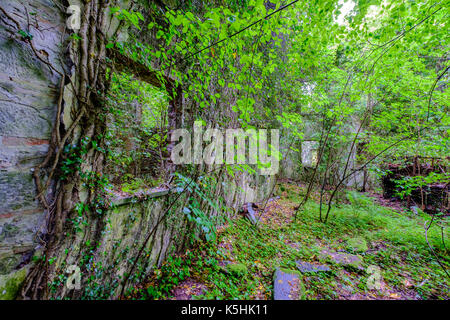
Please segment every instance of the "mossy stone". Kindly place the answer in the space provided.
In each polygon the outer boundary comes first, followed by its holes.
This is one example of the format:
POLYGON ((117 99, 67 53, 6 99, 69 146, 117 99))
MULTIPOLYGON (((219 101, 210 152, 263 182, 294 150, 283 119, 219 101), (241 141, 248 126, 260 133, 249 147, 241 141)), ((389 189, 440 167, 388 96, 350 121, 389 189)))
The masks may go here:
POLYGON ((27 269, 26 267, 19 270, 6 275, 0 275, 0 300, 11 300, 15 299, 20 288, 22 284, 25 279, 27 273, 27 269))
POLYGON ((13 271, 20 261, 19 256, 14 254, 10 251, 6 252, 0 253, 0 275, 3 275, 8 274, 13 271))
POLYGON ((368 245, 365 239, 360 237, 355 237, 357 238, 352 238, 348 240, 347 241, 348 249, 349 249, 355 252, 366 252, 368 249, 368 245))
POLYGON ((319 257, 320 260, 329 261, 335 264, 352 270, 354 269, 359 271, 363 271, 363 257, 360 255, 332 252, 324 249, 319 257))
POLYGON ((227 272, 234 276, 241 277, 247 274, 248 273, 248 269, 246 265, 241 263, 231 263, 226 265, 227 272))
POLYGON ((356 259, 350 259, 349 263, 345 266, 347 269, 352 270, 358 271, 363 270, 363 257, 359 255, 356 255, 356 259))
POLYGON ((274 273, 273 280, 273 300, 300 300, 305 298, 305 290, 304 285, 302 279, 302 274, 297 270, 292 270, 284 268, 277 268, 274 273))

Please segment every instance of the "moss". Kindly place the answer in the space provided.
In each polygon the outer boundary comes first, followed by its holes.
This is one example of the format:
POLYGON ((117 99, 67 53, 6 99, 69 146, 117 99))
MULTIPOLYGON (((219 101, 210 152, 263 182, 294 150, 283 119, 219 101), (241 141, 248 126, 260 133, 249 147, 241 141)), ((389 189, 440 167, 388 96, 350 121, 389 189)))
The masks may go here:
POLYGON ((356 252, 365 252, 368 250, 368 246, 366 241, 364 238, 358 237, 356 238, 352 238, 347 241, 348 248, 353 251, 356 252))
POLYGON ((227 265, 226 268, 229 273, 234 276, 241 277, 247 274, 248 272, 247 266, 241 263, 231 263, 227 265))
POLYGON ((15 299, 20 288, 22 284, 25 279, 27 272, 27 268, 23 268, 18 271, 16 271, 6 275, 0 275, 0 300, 11 300, 15 299))
POLYGON ((279 270, 285 273, 291 274, 295 274, 301 277, 302 275, 302 273, 300 271, 296 270, 289 269, 280 267, 279 270))

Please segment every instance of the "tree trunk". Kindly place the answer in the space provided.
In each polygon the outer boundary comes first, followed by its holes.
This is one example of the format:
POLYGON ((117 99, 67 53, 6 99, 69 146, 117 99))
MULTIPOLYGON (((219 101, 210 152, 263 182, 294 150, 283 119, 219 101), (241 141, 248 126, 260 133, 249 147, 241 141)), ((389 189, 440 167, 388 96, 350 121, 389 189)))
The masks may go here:
MULTIPOLYGON (((48 195, 44 201, 48 212, 47 227, 42 258, 29 273, 22 289, 22 298, 45 299, 56 297, 62 298, 66 296, 66 286, 54 286, 59 281, 58 277, 65 273, 64 268, 68 265, 78 265, 84 254, 97 240, 104 224, 101 213, 104 208, 99 200, 101 191, 96 182, 101 178, 105 158, 102 148, 104 146, 103 135, 105 131, 105 118, 101 116, 104 112, 104 96, 107 89, 105 55, 106 17, 107 0, 92 0, 85 3, 82 9, 81 20, 81 27, 78 33, 81 39, 71 43, 72 58, 75 65, 75 73, 64 90, 71 90, 76 99, 69 110, 64 110, 72 115, 72 123, 66 128, 56 121, 50 151, 53 164, 48 178, 56 178, 56 191, 48 195), (73 219, 79 213, 85 222, 81 227, 82 236, 72 235, 73 219), (56 171, 69 158, 79 160, 77 165, 70 167, 68 176, 62 177, 61 172, 56 171)), ((40 185, 40 173, 38 169, 35 175, 39 194, 46 194, 48 183, 40 185)), ((70 298, 79 298, 80 291, 72 291, 70 298)), ((67 75, 63 78, 70 79, 67 75)))

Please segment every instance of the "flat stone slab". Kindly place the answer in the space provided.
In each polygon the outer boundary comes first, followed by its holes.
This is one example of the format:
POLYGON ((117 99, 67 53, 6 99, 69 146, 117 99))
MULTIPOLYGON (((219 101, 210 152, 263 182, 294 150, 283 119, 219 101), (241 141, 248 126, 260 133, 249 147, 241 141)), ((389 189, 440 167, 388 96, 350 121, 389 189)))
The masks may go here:
POLYGON ((111 201, 114 205, 119 206, 125 205, 130 203, 135 199, 146 199, 164 196, 170 193, 172 193, 177 192, 176 188, 153 188, 151 189, 138 191, 132 194, 121 195, 114 197, 116 198, 111 199, 111 201))
POLYGON ((363 263, 362 257, 359 255, 355 255, 346 253, 334 252, 327 250, 323 250, 321 256, 320 254, 320 259, 326 260, 329 259, 335 263, 344 267, 347 267, 360 270, 365 270, 362 266, 362 261, 363 263))
POLYGON ((319 265, 306 262, 305 262, 298 260, 296 262, 298 270, 303 273, 309 273, 328 272, 332 270, 327 266, 323 265, 319 265))
POLYGON ((274 300, 299 300, 302 296, 304 291, 302 281, 300 277, 300 273, 295 270, 288 270, 277 268, 274 274, 274 300))

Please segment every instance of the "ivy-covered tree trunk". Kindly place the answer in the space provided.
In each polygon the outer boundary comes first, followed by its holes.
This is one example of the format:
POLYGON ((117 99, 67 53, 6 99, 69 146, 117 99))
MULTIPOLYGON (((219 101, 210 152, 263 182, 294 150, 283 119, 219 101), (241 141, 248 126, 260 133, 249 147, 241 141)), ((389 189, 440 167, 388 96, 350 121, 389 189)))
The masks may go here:
MULTIPOLYGON (((74 65, 74 72, 71 76, 67 74, 62 76, 57 118, 54 127, 50 149, 45 161, 35 169, 35 177, 40 198, 47 210, 47 226, 44 238, 43 254, 28 276, 22 289, 22 298, 43 299, 66 296, 66 286, 55 287, 50 291, 50 287, 64 271, 64 264, 54 260, 65 261, 69 264, 79 265, 79 261, 91 244, 95 244, 103 226, 102 214, 103 206, 99 192, 98 184, 102 179, 102 171, 105 159, 103 138, 105 130, 104 97, 107 89, 106 68, 106 45, 107 0, 93 0, 85 2, 81 9, 81 26, 78 34, 80 38, 71 41, 71 54, 74 65), (83 237, 75 237, 71 232, 75 215, 82 215, 84 222, 80 227, 83 237), (72 119, 68 125, 60 121, 64 112, 70 112, 72 119), (73 96, 73 101, 63 101, 63 96, 73 96), (53 182, 56 186, 53 192, 48 192, 48 188, 53 182)), ((72 291, 70 298, 77 298, 81 291, 72 291)))

